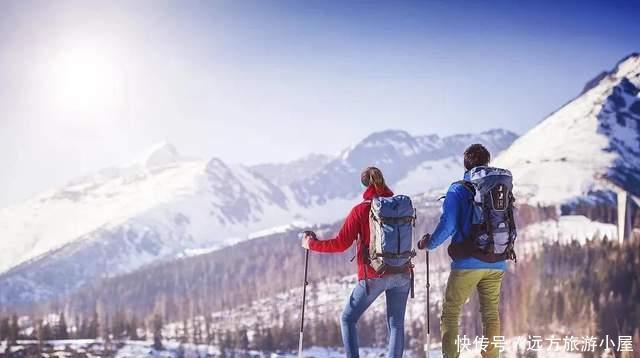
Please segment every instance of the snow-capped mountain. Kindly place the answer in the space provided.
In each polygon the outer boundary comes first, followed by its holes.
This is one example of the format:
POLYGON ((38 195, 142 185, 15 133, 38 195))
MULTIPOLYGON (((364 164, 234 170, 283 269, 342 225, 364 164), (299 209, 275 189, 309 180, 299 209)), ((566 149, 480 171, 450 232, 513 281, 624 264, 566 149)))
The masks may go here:
MULTIPOLYGON (((21 302, 46 299, 70 291, 95 278, 127 272, 160 259, 170 259, 200 250, 212 250, 294 222, 330 223, 342 218, 353 204, 360 200, 359 171, 369 165, 378 165, 384 170, 392 187, 398 184, 399 191, 410 194, 442 187, 460 175, 463 166, 457 158, 469 142, 481 142, 496 150, 504 149, 516 136, 508 131, 494 130, 477 135, 454 136, 442 138, 435 136, 413 137, 404 131, 388 131, 373 134, 320 167, 317 172, 286 185, 278 185, 281 179, 269 179, 256 168, 227 164, 219 159, 201 160, 184 157, 171 144, 162 143, 128 165, 103 170, 93 175, 80 178, 59 189, 50 191, 19 205, 0 210, 0 273, 0 303, 21 302)), ((302 160, 297 167, 309 165, 302 160)), ((325 159, 316 157, 318 164, 325 159)))
MULTIPOLYGON (((139 227, 140 235, 126 234, 131 241, 138 236, 150 237, 154 231, 167 231, 157 239, 167 241, 162 246, 171 242, 196 244, 200 242, 215 242, 233 238, 235 233, 233 227, 238 224, 251 230, 251 225, 264 211, 275 212, 284 212, 286 201, 282 191, 266 180, 241 167, 231 168, 215 158, 209 161, 182 160, 175 156, 169 156, 173 149, 165 145, 152 152, 141 165, 137 164, 122 168, 113 168, 71 183, 63 188, 45 193, 18 206, 3 209, 0 213, 0 229, 3 239, 0 243, 0 270, 41 255, 75 240, 86 241, 103 235, 107 232, 129 232, 132 227, 139 227), (217 231, 207 230, 213 223, 217 231), (214 239, 210 236, 215 232, 220 235, 214 239)), ((155 245, 139 245, 142 250, 155 245)))
POLYGON ((362 169, 368 166, 378 166, 385 174, 385 178, 397 192, 408 194, 420 193, 431 188, 443 188, 449 183, 459 177, 464 170, 461 161, 461 154, 470 143, 482 143, 495 153, 505 150, 518 136, 510 131, 495 129, 478 134, 460 135, 441 137, 435 135, 419 136, 415 137, 404 131, 388 131, 373 133, 357 144, 343 151, 338 158, 331 161, 315 175, 295 181, 290 186, 300 204, 305 205, 315 204, 320 206, 333 199, 356 197, 361 191, 359 176, 362 169))
POLYGON ((618 63, 613 70, 600 74, 586 85, 583 93, 552 114, 516 141, 495 160, 495 165, 512 169, 519 198, 534 203, 554 205, 589 198, 594 199, 615 200, 613 195, 614 186, 625 190, 636 196, 640 195, 640 54, 632 54, 618 63))
POLYGON ((208 161, 185 159, 179 156, 171 145, 162 145, 153 151, 142 161, 123 168, 113 168, 71 183, 63 188, 46 193, 15 207, 0 210, 0 266, 2 270, 11 269, 0 276, 0 302, 44 299, 72 290, 93 278, 126 272, 159 259, 174 257, 189 249, 222 247, 245 237, 247 232, 263 229, 264 221, 290 220, 286 197, 283 191, 265 179, 240 166, 229 166, 215 158, 208 161))
POLYGON ((314 153, 293 161, 285 163, 268 163, 256 165, 249 167, 255 172, 261 175, 277 185, 288 185, 294 181, 309 177, 314 175, 333 159, 333 157, 325 154, 316 154, 314 153))

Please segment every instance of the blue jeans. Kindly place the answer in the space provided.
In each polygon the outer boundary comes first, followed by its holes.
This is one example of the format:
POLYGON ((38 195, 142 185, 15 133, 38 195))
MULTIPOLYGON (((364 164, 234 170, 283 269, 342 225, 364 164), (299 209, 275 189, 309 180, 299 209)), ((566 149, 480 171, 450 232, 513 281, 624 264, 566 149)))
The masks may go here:
POLYGON ((384 292, 386 296, 387 322, 389 334, 388 358, 402 357, 404 345, 404 319, 407 300, 410 288, 410 277, 409 273, 385 275, 381 278, 368 279, 369 292, 367 296, 364 279, 359 281, 350 296, 343 311, 341 321, 342 337, 347 357, 359 357, 359 349, 356 325, 357 321, 378 296, 384 292))

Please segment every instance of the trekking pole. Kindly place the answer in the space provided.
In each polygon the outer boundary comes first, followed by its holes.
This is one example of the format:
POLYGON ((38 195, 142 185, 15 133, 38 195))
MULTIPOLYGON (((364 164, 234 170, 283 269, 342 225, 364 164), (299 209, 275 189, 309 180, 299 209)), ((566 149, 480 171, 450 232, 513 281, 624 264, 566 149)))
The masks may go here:
MULTIPOLYGON (((306 287, 308 284, 307 278, 308 270, 309 251, 310 250, 306 249, 305 256, 304 278, 303 285, 303 292, 301 312, 301 317, 299 339, 299 343, 298 358, 302 358, 303 347, 304 325, 304 319, 306 299, 306 287)), ((302 235, 306 235, 310 232, 305 231, 302 235)), ((311 235, 315 235, 312 233, 311 231, 311 235)))
MULTIPOLYGON (((430 293, 429 264, 429 251, 425 246, 426 275, 426 331, 427 333, 426 342, 424 346, 425 354, 427 358, 429 357, 430 341, 430 293)), ((430 239, 429 234, 425 234, 425 243, 430 239)))

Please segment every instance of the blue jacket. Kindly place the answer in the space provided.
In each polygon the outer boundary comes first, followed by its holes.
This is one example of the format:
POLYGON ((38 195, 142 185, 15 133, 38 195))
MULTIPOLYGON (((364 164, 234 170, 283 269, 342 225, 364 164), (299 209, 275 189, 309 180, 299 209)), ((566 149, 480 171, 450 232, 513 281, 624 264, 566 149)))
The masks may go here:
MULTIPOLYGON (((443 214, 427 245, 427 250, 433 250, 443 243, 451 236, 454 243, 461 243, 464 238, 464 233, 469 233, 471 226, 472 205, 471 204, 471 193, 461 183, 453 183, 449 188, 446 194, 443 205, 443 214)), ((506 261, 501 261, 493 263, 487 263, 472 257, 461 259, 453 260, 451 264, 451 269, 493 269, 506 270, 506 261)), ((464 180, 468 180, 468 171, 464 176, 464 180)))

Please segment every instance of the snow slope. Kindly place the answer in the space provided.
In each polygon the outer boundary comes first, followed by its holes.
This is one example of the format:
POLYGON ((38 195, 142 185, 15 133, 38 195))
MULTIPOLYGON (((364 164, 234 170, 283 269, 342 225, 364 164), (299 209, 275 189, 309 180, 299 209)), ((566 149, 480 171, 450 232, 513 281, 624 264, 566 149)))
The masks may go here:
MULTIPOLYGON (((214 241, 219 242, 227 238, 240 237, 239 233, 251 229, 252 224, 261 212, 281 213, 285 211, 286 200, 283 192, 265 180, 241 168, 231 169, 216 159, 209 161, 190 161, 158 162, 152 157, 152 165, 137 169, 122 170, 126 175, 100 175, 70 184, 61 189, 46 193, 18 206, 4 209, 0 213, 0 230, 3 239, 0 243, 0 270, 39 256, 76 240, 86 241, 106 233, 134 227, 141 237, 147 232, 164 232, 158 244, 183 243, 188 246, 214 241), (215 223, 216 231, 209 230, 211 223, 215 223), (243 229, 239 232, 234 229, 238 226, 243 229)), ((141 249, 150 249, 149 245, 143 245, 141 249)))
POLYGON ((640 97, 640 54, 633 54, 623 60, 611 71, 599 76, 588 84, 583 93, 552 114, 516 141, 493 162, 497 166, 509 168, 513 173, 519 200, 523 199, 534 204, 562 204, 586 196, 596 197, 609 196, 614 185, 623 188, 635 195, 640 195, 640 97))
POLYGON ((593 221, 583 215, 566 215, 560 217, 556 220, 546 220, 528 225, 518 232, 518 237, 517 250, 519 257, 539 252, 543 245, 557 241, 562 244, 569 244, 574 241, 584 245, 589 240, 597 240, 606 238, 609 240, 617 240, 617 225, 593 221))

